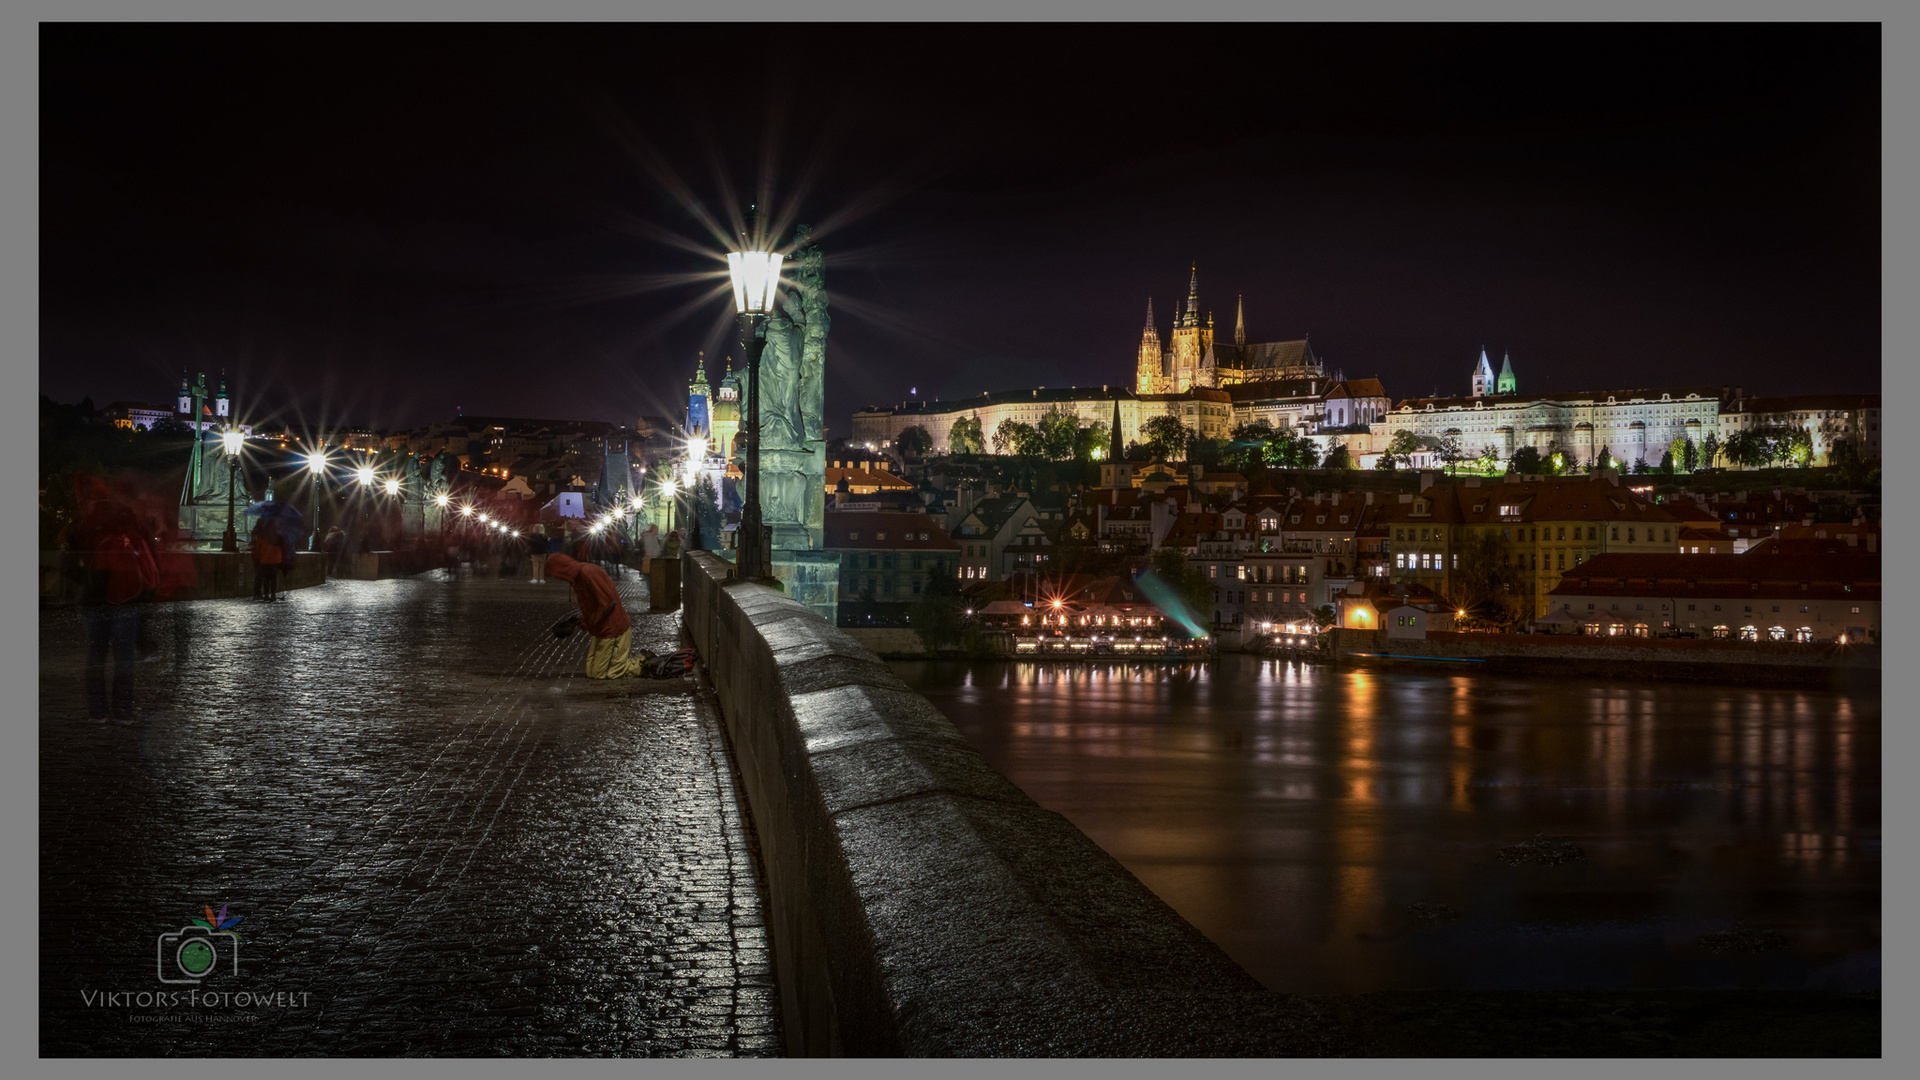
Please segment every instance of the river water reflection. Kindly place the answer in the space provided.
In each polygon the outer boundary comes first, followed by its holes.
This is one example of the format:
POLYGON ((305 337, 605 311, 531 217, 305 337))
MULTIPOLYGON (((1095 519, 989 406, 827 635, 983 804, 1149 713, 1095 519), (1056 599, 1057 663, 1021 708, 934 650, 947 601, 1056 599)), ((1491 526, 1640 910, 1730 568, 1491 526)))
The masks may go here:
POLYGON ((1005 663, 895 662, 894 670, 944 711, 994 765, 1043 806, 1062 813, 1270 988, 1300 994, 1415 988, 1817 987, 1860 990, 1880 986, 1880 698, 1870 695, 1688 684, 1497 678, 1355 671, 1225 655, 1215 665, 1168 669, 1005 663), (1495 852, 1539 834, 1577 843, 1586 859, 1557 865, 1509 864, 1495 852), (1731 930, 1774 951, 1725 954, 1714 947, 1731 930))

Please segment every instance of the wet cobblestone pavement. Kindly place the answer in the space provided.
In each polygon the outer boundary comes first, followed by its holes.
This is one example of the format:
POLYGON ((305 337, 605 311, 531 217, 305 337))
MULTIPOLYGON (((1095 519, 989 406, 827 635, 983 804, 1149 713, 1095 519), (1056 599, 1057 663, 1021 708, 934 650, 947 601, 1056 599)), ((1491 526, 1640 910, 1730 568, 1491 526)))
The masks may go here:
MULTIPOLYGON (((138 722, 94 724, 83 715, 81 625, 71 609, 42 612, 40 637, 41 1053, 46 1056, 558 1055, 770 1056, 781 1048, 761 898, 714 702, 703 680, 589 682, 582 673, 586 635, 556 642, 545 628, 570 607, 563 584, 426 577, 393 581, 340 581, 292 593, 277 605, 221 599, 153 608, 149 622, 161 657, 139 666, 138 722), (224 907, 238 917, 238 974, 228 970, 229 941, 216 938, 216 973, 184 983, 163 938, 224 907)), ((643 582, 631 572, 620 580, 640 647, 679 648, 679 615, 647 615, 643 582)))

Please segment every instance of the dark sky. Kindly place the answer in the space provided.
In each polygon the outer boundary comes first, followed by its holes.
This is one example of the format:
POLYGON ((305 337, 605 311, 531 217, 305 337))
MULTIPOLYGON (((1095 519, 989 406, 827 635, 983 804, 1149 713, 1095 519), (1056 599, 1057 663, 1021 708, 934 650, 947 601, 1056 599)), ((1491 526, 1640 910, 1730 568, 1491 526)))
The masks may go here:
POLYGON ((1351 377, 1378 375, 1394 397, 1464 391, 1478 348, 1511 352, 1522 391, 1732 383, 1764 393, 1879 390, 1880 39, 1878 26, 1061 26, 516 27, 42 26, 41 391, 57 400, 169 399, 183 366, 230 373, 245 417, 408 425, 468 412, 611 420, 678 412, 696 352, 726 353, 731 304, 710 291, 723 247, 702 221, 725 221, 764 190, 787 219, 811 222, 829 260, 828 430, 842 435, 856 406, 1036 385, 1130 383, 1148 296, 1164 331, 1193 264, 1222 336, 1243 293, 1252 341, 1301 337, 1351 377))

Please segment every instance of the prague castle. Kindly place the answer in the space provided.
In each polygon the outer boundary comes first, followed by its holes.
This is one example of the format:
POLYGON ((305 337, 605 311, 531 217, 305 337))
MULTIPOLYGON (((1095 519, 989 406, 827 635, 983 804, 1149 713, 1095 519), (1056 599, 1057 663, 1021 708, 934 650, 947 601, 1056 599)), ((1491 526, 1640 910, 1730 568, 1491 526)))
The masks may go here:
POLYGON ((1522 446, 1564 455, 1569 464, 1589 466, 1603 453, 1622 464, 1652 466, 1681 437, 1700 447, 1711 434, 1722 442, 1735 431, 1794 425, 1810 431, 1815 463, 1825 463, 1831 445, 1844 438, 1868 461, 1879 460, 1879 395, 1842 395, 1846 401, 1808 398, 1747 399, 1738 388, 1697 386, 1523 395, 1509 355, 1496 372, 1484 348, 1468 376, 1468 395, 1391 401, 1378 378, 1348 380, 1313 350, 1306 338, 1249 344, 1243 300, 1237 300, 1232 344, 1216 341, 1213 316, 1200 307, 1197 267, 1190 271, 1188 292, 1164 338, 1155 322, 1151 298, 1135 361, 1134 384, 996 391, 957 401, 923 400, 858 410, 852 417, 851 440, 878 448, 892 444, 908 426, 923 427, 938 451, 947 448, 955 421, 976 418, 986 442, 1005 420, 1035 425, 1048 411, 1074 413, 1085 427, 1120 420, 1120 439, 1138 443, 1143 425, 1154 416, 1171 415, 1204 438, 1226 439, 1236 425, 1260 421, 1320 444, 1322 452, 1344 445, 1357 463, 1371 466, 1398 432, 1409 432, 1429 451, 1452 439, 1469 458, 1487 451, 1504 461, 1522 446))
POLYGON ((1325 379, 1325 367, 1312 351, 1306 339, 1248 345, 1243 298, 1237 302, 1234 342, 1229 346, 1215 341, 1212 314, 1199 311, 1197 266, 1191 272, 1188 297, 1184 308, 1179 307, 1164 348, 1154 320, 1151 298, 1147 305, 1147 319, 1138 355, 1135 391, 1140 394, 1179 394, 1194 388, 1223 389, 1234 385, 1260 382, 1325 379))

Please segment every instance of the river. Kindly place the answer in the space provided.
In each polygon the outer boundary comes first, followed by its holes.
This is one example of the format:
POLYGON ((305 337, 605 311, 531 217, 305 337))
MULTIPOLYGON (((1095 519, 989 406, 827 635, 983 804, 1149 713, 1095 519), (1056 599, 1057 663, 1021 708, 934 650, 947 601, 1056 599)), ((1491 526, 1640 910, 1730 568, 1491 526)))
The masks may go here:
POLYGON ((1726 686, 1385 673, 1225 655, 1213 664, 1166 669, 994 662, 894 662, 893 670, 947 714, 988 760, 1041 805, 1063 814, 1269 988, 1303 995, 1422 988, 1804 987, 1854 990, 1880 987, 1880 698, 1876 695, 1726 686), (1582 858, 1514 863, 1511 848, 1538 835, 1578 847, 1582 858))

